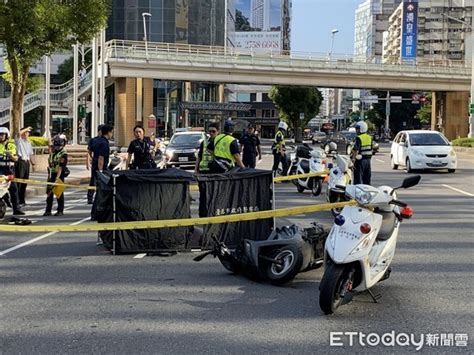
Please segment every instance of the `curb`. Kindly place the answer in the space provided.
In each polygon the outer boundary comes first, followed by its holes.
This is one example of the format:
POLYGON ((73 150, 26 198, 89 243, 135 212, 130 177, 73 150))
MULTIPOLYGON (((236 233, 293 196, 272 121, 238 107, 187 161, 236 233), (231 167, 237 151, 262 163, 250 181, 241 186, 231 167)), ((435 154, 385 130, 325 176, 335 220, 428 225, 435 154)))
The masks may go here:
POLYGON ((455 152, 464 152, 474 154, 474 146, 473 148, 467 147, 460 147, 454 146, 453 148, 455 152))

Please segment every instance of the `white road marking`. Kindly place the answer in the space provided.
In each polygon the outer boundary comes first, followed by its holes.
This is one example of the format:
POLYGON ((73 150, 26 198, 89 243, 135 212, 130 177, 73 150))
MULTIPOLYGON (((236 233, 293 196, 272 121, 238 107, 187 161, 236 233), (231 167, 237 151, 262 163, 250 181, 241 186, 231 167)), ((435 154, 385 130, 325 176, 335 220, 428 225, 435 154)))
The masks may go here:
MULTIPOLYGON (((3 256, 11 252, 34 243, 38 241, 46 238, 59 232, 50 232, 40 236, 10 248, 3 251, 0 251, 0 256, 3 256)), ((82 223, 90 219, 90 217, 88 217, 83 219, 76 222, 69 224, 72 225, 77 225, 82 223)))
POLYGON ((139 259, 144 258, 147 254, 145 253, 142 253, 138 254, 132 258, 139 259))
POLYGON ((379 161, 377 162, 385 163, 385 161, 381 160, 376 158, 375 160, 379 161))
POLYGON ((474 197, 474 194, 469 193, 465 191, 455 188, 449 185, 443 184, 442 186, 446 187, 452 190, 459 192, 468 196, 474 197))

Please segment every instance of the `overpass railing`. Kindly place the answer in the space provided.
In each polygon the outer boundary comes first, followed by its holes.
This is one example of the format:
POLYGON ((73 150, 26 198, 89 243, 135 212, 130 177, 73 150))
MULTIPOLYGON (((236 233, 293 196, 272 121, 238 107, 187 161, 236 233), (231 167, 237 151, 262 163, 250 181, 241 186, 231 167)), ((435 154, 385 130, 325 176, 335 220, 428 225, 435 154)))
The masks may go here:
POLYGON ((270 66, 274 68, 282 68, 321 69, 327 70, 334 69, 341 69, 354 70, 363 72, 410 73, 421 75, 440 75, 471 76, 470 64, 463 61, 449 60, 443 61, 418 58, 413 64, 391 63, 378 63, 347 55, 303 52, 279 52, 261 53, 240 48, 213 46, 207 46, 183 44, 149 42, 146 47, 144 41, 113 40, 106 43, 106 60, 127 61, 131 62, 144 60, 150 62, 166 59, 178 62, 183 62, 192 60, 194 64, 202 63, 211 64, 237 64, 259 66, 270 66))

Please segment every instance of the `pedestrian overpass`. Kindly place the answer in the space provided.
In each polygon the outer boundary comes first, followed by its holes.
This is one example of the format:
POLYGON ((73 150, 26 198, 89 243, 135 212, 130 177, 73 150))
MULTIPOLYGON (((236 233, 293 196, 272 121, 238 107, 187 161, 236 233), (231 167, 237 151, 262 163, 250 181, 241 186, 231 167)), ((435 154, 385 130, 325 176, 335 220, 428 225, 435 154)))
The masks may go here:
POLYGON ((415 65, 376 64, 356 61, 352 58, 303 53, 292 53, 288 55, 255 53, 241 49, 218 47, 136 41, 112 40, 107 43, 105 60, 108 66, 109 74, 113 77, 134 77, 167 80, 212 82, 223 83, 278 85, 296 85, 322 87, 374 89, 406 91, 469 91, 471 82, 471 68, 460 62, 449 62, 441 66, 428 62, 420 62, 415 65))

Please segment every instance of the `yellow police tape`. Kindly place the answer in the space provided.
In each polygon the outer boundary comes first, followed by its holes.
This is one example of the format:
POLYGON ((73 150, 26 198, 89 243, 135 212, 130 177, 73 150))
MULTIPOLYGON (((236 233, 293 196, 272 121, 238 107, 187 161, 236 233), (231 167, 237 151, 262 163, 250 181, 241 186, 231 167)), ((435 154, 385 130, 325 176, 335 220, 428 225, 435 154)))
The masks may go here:
MULTIPOLYGON (((78 189, 96 190, 96 187, 94 186, 70 184, 59 184, 52 182, 46 182, 37 180, 27 179, 14 178, 13 182, 14 181, 18 183, 22 183, 36 185, 49 185, 53 186, 58 185, 62 185, 65 187, 77 188, 78 189)), ((328 170, 323 172, 308 173, 296 175, 282 176, 276 177, 272 180, 275 182, 290 181, 288 180, 302 179, 310 177, 320 176, 324 177, 328 174, 328 170)), ((191 185, 190 188, 191 191, 198 191, 198 185, 191 185)))
POLYGON ((179 227, 236 222, 265 219, 273 217, 284 217, 292 215, 298 215, 315 212, 323 211, 355 204, 355 201, 345 201, 347 202, 328 203, 317 205, 293 207, 273 210, 226 215, 211 217, 193 218, 174 220, 133 221, 129 222, 90 223, 79 225, 63 225, 43 226, 25 225, 27 226, 4 225, 0 225, 0 232, 83 232, 104 231, 160 228, 179 227))

